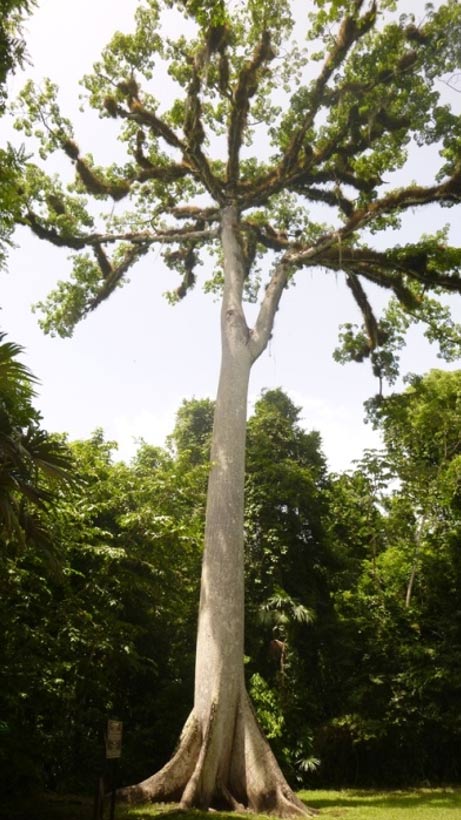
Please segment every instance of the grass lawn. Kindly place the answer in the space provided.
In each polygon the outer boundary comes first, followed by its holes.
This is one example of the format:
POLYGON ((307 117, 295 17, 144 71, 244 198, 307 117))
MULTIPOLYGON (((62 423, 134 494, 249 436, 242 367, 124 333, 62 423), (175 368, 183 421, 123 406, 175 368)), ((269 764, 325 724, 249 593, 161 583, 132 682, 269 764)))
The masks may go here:
MULTIPOLYGON (((461 820, 461 787, 440 789, 424 789, 378 792, 366 790, 324 791, 303 791, 299 795, 307 804, 319 811, 319 818, 342 818, 346 820, 414 820, 461 820)), ((67 795, 63 796, 46 796, 25 802, 20 805, 16 803, 9 806, 0 806, 0 820, 93 820, 93 805, 91 800, 67 795)), ((248 820, 249 815, 223 812, 206 813, 197 811, 181 812, 173 805, 147 805, 129 808, 117 804, 115 814, 116 820, 195 820, 248 820)), ((104 820, 109 819, 109 804, 104 811, 104 820)))
POLYGON ((321 818, 343 818, 347 820, 406 820, 410 818, 416 820, 461 820, 461 788, 447 788, 445 789, 422 789, 378 792, 365 790, 325 791, 303 791, 299 796, 310 806, 319 810, 321 818))

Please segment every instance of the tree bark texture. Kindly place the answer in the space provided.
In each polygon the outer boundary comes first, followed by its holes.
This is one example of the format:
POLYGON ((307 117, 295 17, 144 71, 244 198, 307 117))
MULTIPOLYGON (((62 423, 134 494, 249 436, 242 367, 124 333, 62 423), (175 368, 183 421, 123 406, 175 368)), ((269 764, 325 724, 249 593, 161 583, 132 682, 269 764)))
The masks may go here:
POLYGON ((184 808, 219 806, 273 813, 279 816, 305 815, 310 813, 289 787, 258 725, 246 691, 244 679, 244 558, 243 549, 245 445, 248 385, 252 363, 262 350, 259 342, 256 354, 242 306, 244 263, 239 236, 238 213, 232 206, 223 210, 222 235, 225 280, 221 316, 222 359, 215 411, 207 504, 204 554, 203 558, 197 644, 194 707, 184 728, 176 754, 162 770, 142 783, 121 791, 121 796, 131 801, 179 799, 184 808))

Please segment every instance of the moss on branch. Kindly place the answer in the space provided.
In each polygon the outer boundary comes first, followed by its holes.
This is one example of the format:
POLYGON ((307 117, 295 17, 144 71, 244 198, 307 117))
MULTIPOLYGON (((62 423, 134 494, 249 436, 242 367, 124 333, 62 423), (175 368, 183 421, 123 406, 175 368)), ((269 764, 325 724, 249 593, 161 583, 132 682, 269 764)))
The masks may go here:
POLYGON ((271 34, 266 30, 262 32, 260 41, 255 49, 251 59, 246 62, 241 70, 234 90, 228 136, 228 150, 227 181, 230 186, 234 188, 239 176, 239 157, 250 106, 250 99, 257 93, 260 69, 275 58, 275 53, 271 44, 271 34))

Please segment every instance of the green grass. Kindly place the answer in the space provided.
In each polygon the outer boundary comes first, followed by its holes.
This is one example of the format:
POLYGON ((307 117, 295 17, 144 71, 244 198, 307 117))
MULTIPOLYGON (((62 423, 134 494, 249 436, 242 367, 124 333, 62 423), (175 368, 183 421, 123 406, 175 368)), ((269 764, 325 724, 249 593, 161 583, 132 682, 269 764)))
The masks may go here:
POLYGON ((378 792, 361 790, 327 791, 303 791, 299 796, 310 806, 319 810, 321 818, 343 818, 349 820, 461 820, 461 788, 447 788, 445 789, 422 789, 378 792))
MULTIPOLYGON (((308 805, 318 810, 320 819, 331 820, 338 818, 345 820, 461 820, 461 787, 440 789, 420 789, 400 791, 377 791, 355 790, 333 791, 303 791, 299 795, 308 805)), ((45 796, 4 807, 0 807, 0 820, 93 820, 93 805, 90 799, 70 795, 60 796, 45 796)), ((212 820, 248 820, 248 815, 223 812, 206 813, 198 811, 181 812, 173 805, 147 805, 130 808, 116 805, 115 820, 212 820)), ((109 806, 107 805, 104 814, 105 820, 109 819, 109 806)))
MULTIPOLYGON (((414 820, 461 820, 461 788, 448 788, 446 789, 426 789, 378 792, 361 790, 329 791, 303 791, 299 795, 307 805, 319 811, 319 818, 343 818, 343 820, 414 820)), ((165 806, 142 806, 117 811, 117 820, 147 820, 154 817, 158 820, 204 820, 204 813, 198 812, 182 813, 165 806)), ((223 812, 213 812, 213 820, 237 820, 248 819, 247 815, 230 814, 223 812)))

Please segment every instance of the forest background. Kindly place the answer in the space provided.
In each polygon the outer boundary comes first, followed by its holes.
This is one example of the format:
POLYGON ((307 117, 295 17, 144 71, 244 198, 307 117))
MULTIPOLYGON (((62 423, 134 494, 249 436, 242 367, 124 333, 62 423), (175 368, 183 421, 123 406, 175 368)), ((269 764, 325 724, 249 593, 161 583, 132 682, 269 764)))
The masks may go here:
MULTIPOLYGON (((260 721, 293 783, 328 785, 455 781, 460 775, 456 752, 460 735, 459 478, 460 472, 459 409, 461 382, 459 374, 438 371, 411 381, 410 387, 381 404, 373 420, 384 436, 384 450, 369 453, 348 473, 332 473, 327 466, 319 434, 302 429, 299 409, 281 389, 267 390, 257 402, 248 429, 246 540, 247 548, 247 678, 260 721)), ((168 757, 187 712, 192 685, 195 627, 212 404, 208 399, 185 401, 178 410, 176 425, 165 447, 142 444, 130 464, 114 461, 114 448, 101 432, 71 445, 74 482, 55 483, 66 462, 61 439, 45 434, 19 350, 3 337, 1 350, 2 384, 2 560, 0 618, 3 637, 1 759, 5 791, 37 786, 80 788, 89 782, 100 754, 101 727, 110 713, 122 718, 127 728, 122 777, 128 782, 146 775, 168 757)))

